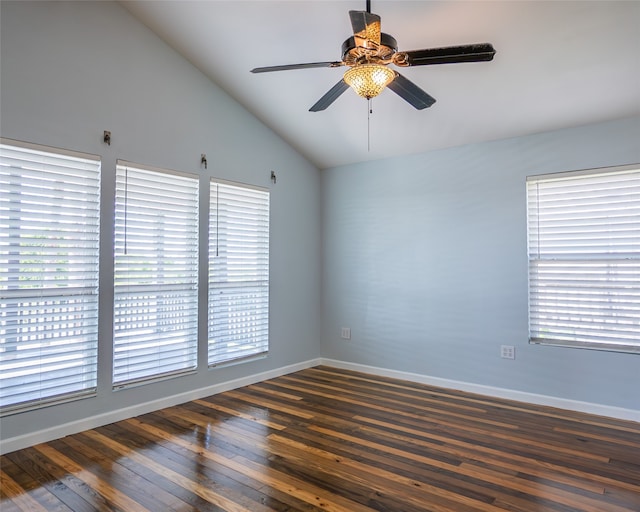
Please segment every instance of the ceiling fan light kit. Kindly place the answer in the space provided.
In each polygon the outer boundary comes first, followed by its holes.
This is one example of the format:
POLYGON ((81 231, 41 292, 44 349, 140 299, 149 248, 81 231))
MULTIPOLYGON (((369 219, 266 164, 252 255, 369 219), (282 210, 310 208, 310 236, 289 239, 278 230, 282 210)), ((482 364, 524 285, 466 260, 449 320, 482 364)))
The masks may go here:
POLYGON ((388 67, 392 64, 399 67, 421 66, 439 64, 491 61, 495 54, 495 50, 491 44, 487 43, 398 52, 396 40, 391 36, 381 32, 380 16, 370 13, 370 2, 367 1, 367 11, 348 11, 354 35, 348 38, 342 45, 342 60, 254 68, 251 72, 258 73, 296 69, 349 66, 343 78, 309 109, 313 112, 324 110, 350 87, 360 96, 369 100, 378 95, 387 87, 414 107, 419 110, 429 107, 436 102, 434 98, 404 76, 388 67))
POLYGON ((358 65, 351 68, 345 73, 343 79, 359 96, 370 99, 379 95, 383 90, 387 86, 395 79, 396 73, 386 66, 379 64, 367 64, 358 65))

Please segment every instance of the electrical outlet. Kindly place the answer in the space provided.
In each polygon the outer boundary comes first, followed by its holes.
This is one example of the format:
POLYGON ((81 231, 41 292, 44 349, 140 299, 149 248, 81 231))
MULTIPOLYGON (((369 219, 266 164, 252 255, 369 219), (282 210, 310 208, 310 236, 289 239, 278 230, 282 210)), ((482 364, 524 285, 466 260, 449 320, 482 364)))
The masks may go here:
POLYGON ((350 340, 351 338, 351 329, 348 327, 342 327, 341 330, 341 338, 345 340, 350 340))
POLYGON ((501 347, 501 357, 507 359, 515 359, 515 346, 503 345, 501 347))

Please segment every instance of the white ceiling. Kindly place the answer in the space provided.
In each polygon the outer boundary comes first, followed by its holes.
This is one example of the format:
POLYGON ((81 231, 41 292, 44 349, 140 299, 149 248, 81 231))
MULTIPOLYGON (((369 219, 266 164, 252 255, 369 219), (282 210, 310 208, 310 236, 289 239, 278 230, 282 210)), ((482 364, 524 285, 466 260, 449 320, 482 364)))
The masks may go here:
POLYGON ((370 146, 369 151, 367 102, 349 89, 324 112, 312 113, 307 110, 340 79, 346 68, 323 68, 252 74, 248 71, 255 67, 297 63, 341 60, 341 43, 351 35, 348 10, 365 10, 365 0, 229 1, 127 1, 123 6, 316 165, 321 168, 551 130, 640 114, 640 1, 426 1, 372 0, 372 12, 381 15, 383 31, 397 38, 399 51, 484 42, 493 43, 497 54, 492 62, 471 63, 405 68, 401 72, 438 100, 432 107, 419 112, 388 89, 373 101, 373 113, 369 118, 370 146))

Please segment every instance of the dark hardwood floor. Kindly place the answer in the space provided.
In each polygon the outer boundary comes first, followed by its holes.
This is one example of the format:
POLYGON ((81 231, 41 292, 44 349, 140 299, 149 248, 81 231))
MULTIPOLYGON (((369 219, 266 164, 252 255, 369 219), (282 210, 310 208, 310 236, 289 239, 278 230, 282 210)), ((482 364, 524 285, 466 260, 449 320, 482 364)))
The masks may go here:
POLYGON ((326 367, 317 367, 6 454, 1 459, 0 511, 43 511, 223 511, 435 511, 556 511, 617 512, 640 511, 640 424, 480 396, 326 367))

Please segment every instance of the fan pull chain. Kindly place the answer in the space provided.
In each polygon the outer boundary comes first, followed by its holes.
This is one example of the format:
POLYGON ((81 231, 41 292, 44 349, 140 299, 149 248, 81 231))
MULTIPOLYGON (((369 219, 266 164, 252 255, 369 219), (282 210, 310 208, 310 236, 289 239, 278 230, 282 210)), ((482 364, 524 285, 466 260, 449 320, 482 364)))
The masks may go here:
POLYGON ((368 151, 369 153, 371 148, 370 139, 370 116, 372 113, 372 104, 371 106, 372 101, 371 98, 368 98, 367 103, 367 139, 368 151))

